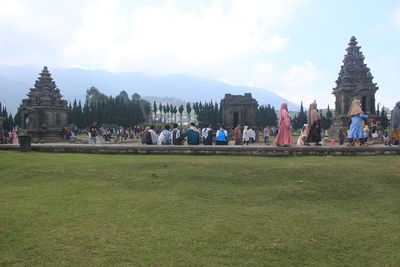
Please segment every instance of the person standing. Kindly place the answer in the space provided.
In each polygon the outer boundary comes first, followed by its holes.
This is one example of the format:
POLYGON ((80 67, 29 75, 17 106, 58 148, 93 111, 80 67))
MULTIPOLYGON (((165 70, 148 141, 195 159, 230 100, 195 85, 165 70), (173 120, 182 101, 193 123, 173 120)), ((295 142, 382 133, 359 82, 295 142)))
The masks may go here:
POLYGON ((349 132, 348 138, 349 142, 347 145, 350 146, 355 146, 354 139, 358 139, 360 143, 360 145, 364 145, 363 131, 363 127, 362 125, 363 119, 367 119, 368 115, 363 114, 360 101, 356 99, 357 100, 353 100, 348 113, 347 115, 351 118, 351 122, 349 132))
POLYGON ((342 145, 344 144, 345 139, 345 135, 342 129, 340 129, 338 134, 339 140, 339 144, 342 145))
POLYGON ((228 133, 225 129, 225 126, 221 126, 219 130, 217 131, 215 141, 216 141, 216 145, 228 145, 228 133))
POLYGON ((14 144, 19 144, 18 140, 18 136, 16 131, 14 129, 11 133, 11 143, 14 144))
POLYGON ((279 114, 278 133, 275 139, 274 144, 278 145, 279 146, 283 145, 284 146, 290 146, 292 141, 291 130, 291 119, 288 112, 287 103, 282 103, 281 106, 279 114))
POLYGON ((371 136, 373 141, 377 141, 375 140, 379 137, 378 132, 378 127, 377 122, 376 115, 372 115, 371 118, 371 122, 370 120, 371 126, 371 136))
POLYGON ((243 142, 241 143, 248 145, 249 143, 250 138, 249 133, 248 126, 244 126, 243 135, 242 134, 243 138, 243 142))
POLYGON ((310 104, 308 114, 308 123, 309 131, 307 139, 305 144, 309 145, 310 142, 315 142, 315 146, 320 146, 321 136, 320 119, 321 119, 320 115, 316 109, 317 108, 317 104, 314 100, 314 102, 310 104))
POLYGON ((64 138, 64 139, 69 141, 71 139, 72 133, 70 130, 68 126, 66 126, 63 128, 64 138))
POLYGON ((367 122, 365 122, 365 124, 363 128, 363 133, 364 143, 366 144, 368 142, 369 134, 369 127, 367 122))
POLYGON ((206 127, 202 129, 202 133, 201 135, 202 139, 202 143, 205 145, 212 145, 213 135, 213 131, 210 124, 206 124, 206 127))
POLYGON ((269 137, 271 133, 271 126, 266 126, 263 131, 264 143, 265 145, 269 145, 269 137))
POLYGON ((397 102, 391 114, 391 125, 390 138, 388 142, 389 145, 393 145, 393 144, 396 139, 398 140, 400 137, 400 101, 398 102, 397 102))
POLYGON ((251 143, 255 143, 256 141, 256 132, 251 128, 253 127, 249 127, 248 131, 249 141, 251 143))
POLYGON ((242 138, 241 127, 242 126, 238 125, 233 129, 232 133, 234 138, 235 144, 236 145, 241 145, 242 143, 242 138))
POLYGON ((90 143, 94 144, 98 144, 99 142, 97 137, 99 132, 98 125, 97 126, 97 121, 94 121, 91 125, 89 129, 90 137, 89 136, 90 142, 90 143))
POLYGON ((73 129, 74 136, 77 137, 78 136, 78 132, 79 130, 77 126, 76 125, 73 129))

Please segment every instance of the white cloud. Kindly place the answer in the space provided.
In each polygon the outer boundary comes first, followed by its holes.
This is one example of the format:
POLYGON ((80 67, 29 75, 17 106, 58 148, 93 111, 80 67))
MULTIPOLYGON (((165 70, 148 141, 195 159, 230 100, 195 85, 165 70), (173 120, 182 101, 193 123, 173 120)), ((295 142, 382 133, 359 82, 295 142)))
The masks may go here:
POLYGON ((241 76, 241 80, 248 82, 249 69, 253 69, 263 54, 271 54, 285 49, 289 43, 289 38, 280 32, 280 28, 295 18, 297 9, 309 0, 235 0, 229 1, 211 0, 203 2, 189 2, 185 0, 169 1, 151 1, 135 2, 124 0, 82 0, 59 1, 43 0, 34 1, 24 0, 0 0, 0 36, 5 37, 0 44, 0 56, 3 64, 31 64, 56 66, 60 67, 75 65, 119 71, 136 70, 158 74, 171 73, 188 73, 212 78, 223 77, 231 78, 241 76))
POLYGON ((321 80, 322 78, 322 73, 318 70, 316 68, 313 63, 306 61, 305 60, 304 65, 298 65, 290 67, 286 74, 283 78, 283 83, 286 87, 291 88, 304 85, 309 85, 321 80))
MULTIPOLYGON (((73 0, 67 2, 57 1, 40 1, 16 0, 10 1, 4 0, 0 0, 0 34, 1 38, 0 47, 0 56, 2 64, 18 65, 35 64, 39 65, 48 64, 53 64, 61 61, 61 55, 63 46, 68 43, 76 27, 80 21, 80 14, 79 9, 75 6, 85 6, 83 3, 73 0)), ((65 65, 65 62, 60 63, 65 65)))
POLYGON ((282 91, 280 95, 292 101, 298 101, 303 100, 306 107, 313 101, 316 100, 320 107, 326 108, 325 107, 333 102, 333 98, 325 97, 330 95, 332 91, 330 87, 331 83, 329 79, 322 70, 317 69, 313 63, 309 61, 304 61, 304 64, 291 66, 284 75, 281 80, 282 84, 282 91), (315 100, 316 96, 326 96, 320 99, 316 99, 315 100))
POLYGON ((253 87, 265 88, 271 90, 269 89, 276 86, 273 85, 277 85, 277 67, 275 64, 268 62, 263 62, 255 65, 252 76, 247 84, 248 86, 253 87))
POLYGON ((328 104, 332 109, 333 107, 334 98, 330 97, 332 92, 332 81, 327 77, 328 75, 323 71, 319 69, 310 61, 305 61, 301 64, 284 67, 280 64, 276 63, 266 62, 258 63, 253 70, 253 75, 249 81, 248 86, 264 88, 277 94, 293 102, 298 103, 303 100, 305 108, 308 104, 316 100, 320 108, 326 108, 328 104), (325 96, 318 99, 317 97, 319 96, 325 96))
POLYGON ((273 36, 264 42, 264 47, 265 51, 272 52, 279 51, 284 49, 288 46, 289 42, 289 38, 283 37, 279 35, 273 35, 273 36))
MULTIPOLYGON (((198 74, 208 74, 212 72, 219 72, 217 68, 230 68, 229 64, 237 64, 266 51, 273 52, 281 50, 287 47, 290 39, 275 32, 278 26, 292 20, 295 10, 306 1, 291 0, 278 1, 268 0, 255 0, 251 1, 239 0, 228 2, 214 0, 208 5, 201 5, 194 9, 182 10, 178 5, 168 2, 161 6, 143 5, 131 10, 124 9, 123 1, 100 1, 84 11, 82 28, 75 36, 74 42, 65 49, 65 60, 74 65, 78 59, 85 59, 86 64, 97 65, 107 69, 118 70, 135 69, 158 73, 179 72, 190 72, 198 74)), ((225 73, 214 73, 218 77, 225 73)))
POLYGON ((393 17, 395 23, 399 28, 400 26, 400 2, 394 12, 393 17))
POLYGON ((296 19, 296 11, 309 1, 305 0, 237 0, 227 1, 211 0, 207 2, 172 1, 158 2, 135 2, 120 0, 88 0, 80 2, 59 1, 67 6, 63 9, 56 9, 57 5, 48 0, 39 0, 40 3, 23 0, 8 1, 0 0, 1 6, 7 5, 7 12, 0 8, 0 33, 8 29, 11 25, 21 37, 28 31, 32 39, 36 40, 37 45, 19 50, 13 51, 10 44, 7 49, 0 49, 0 56, 5 59, 2 63, 12 62, 16 64, 46 64, 60 67, 71 66, 93 69, 99 68, 115 71, 143 71, 155 74, 183 73, 219 79, 234 84, 245 84, 273 91, 293 101, 313 99, 314 93, 320 94, 322 72, 317 69, 311 62, 305 61, 302 65, 286 66, 280 58, 271 59, 274 53, 280 53, 289 46, 290 38, 283 30, 285 25, 296 19), (47 12, 40 9, 44 6, 50 8, 47 12), (42 45, 49 48, 40 50, 42 45))

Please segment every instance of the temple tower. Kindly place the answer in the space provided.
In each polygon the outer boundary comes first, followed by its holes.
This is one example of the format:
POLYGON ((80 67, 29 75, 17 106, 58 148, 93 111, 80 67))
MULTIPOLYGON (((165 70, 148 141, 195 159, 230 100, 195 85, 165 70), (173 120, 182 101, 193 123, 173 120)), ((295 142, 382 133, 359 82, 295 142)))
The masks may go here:
POLYGON ((370 70, 364 62, 365 57, 360 50, 361 47, 357 45, 358 43, 355 37, 352 36, 348 45, 347 52, 344 58, 335 87, 332 94, 336 97, 335 106, 335 115, 332 120, 333 124, 329 131, 330 138, 337 139, 339 129, 347 130, 350 119, 346 116, 353 99, 359 99, 362 104, 362 109, 364 113, 370 115, 375 114, 375 94, 378 89, 377 84, 373 82, 373 77, 371 74, 370 70))
POLYGON ((221 106, 223 113, 223 124, 227 127, 233 127, 239 124, 243 126, 246 125, 254 127, 256 126, 256 116, 258 103, 254 98, 253 100, 251 93, 246 93, 243 95, 237 95, 225 94, 225 98, 221 100, 221 106))
POLYGON ((62 96, 46 66, 45 66, 34 86, 27 95, 28 99, 23 99, 20 108, 22 119, 22 131, 32 134, 32 142, 58 142, 63 141, 63 128, 67 123, 68 106, 66 100, 61 100, 62 96))

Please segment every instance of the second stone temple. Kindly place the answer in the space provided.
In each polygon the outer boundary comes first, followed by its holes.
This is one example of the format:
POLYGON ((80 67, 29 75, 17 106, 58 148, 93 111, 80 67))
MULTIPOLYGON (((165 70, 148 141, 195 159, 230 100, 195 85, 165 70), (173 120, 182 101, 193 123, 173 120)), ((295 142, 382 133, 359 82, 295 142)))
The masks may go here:
POLYGON ((335 115, 332 120, 332 125, 329 131, 329 135, 331 139, 337 139, 339 130, 342 129, 343 131, 347 130, 349 126, 350 118, 347 116, 352 100, 357 99, 361 101, 363 112, 368 115, 375 115, 375 94, 378 89, 377 84, 373 82, 373 77, 370 70, 364 62, 365 58, 355 37, 352 36, 346 50, 347 53, 344 58, 335 87, 332 93, 336 97, 335 106, 335 115))
POLYGON ((23 100, 20 109, 22 119, 21 132, 32 135, 32 142, 59 142, 63 141, 63 127, 67 125, 68 108, 66 100, 62 100, 62 96, 46 66, 45 66, 34 86, 28 94, 28 98, 23 100))

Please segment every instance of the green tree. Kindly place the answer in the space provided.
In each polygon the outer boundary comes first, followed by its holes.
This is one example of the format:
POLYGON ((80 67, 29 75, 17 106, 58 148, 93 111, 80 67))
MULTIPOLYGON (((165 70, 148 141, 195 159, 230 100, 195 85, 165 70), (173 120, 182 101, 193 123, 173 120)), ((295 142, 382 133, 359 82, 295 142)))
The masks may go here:
POLYGON ((163 123, 166 123, 166 118, 167 110, 166 105, 164 105, 162 106, 163 116, 163 123))
POLYGON ((322 129, 326 129, 325 130, 330 128, 332 124, 331 117, 332 119, 332 115, 333 117, 331 110, 330 112, 329 104, 327 110, 327 111, 324 117, 321 113, 321 119, 320 121, 322 129))
POLYGON ((135 93, 131 96, 132 100, 138 100, 136 101, 141 100, 141 95, 137 93, 135 93))
POLYGON ((327 108, 326 117, 327 119, 331 120, 333 116, 332 112, 330 110, 329 104, 327 108))
POLYGON ((193 104, 193 108, 197 117, 198 123, 204 125, 207 123, 211 124, 214 128, 218 127, 218 126, 222 125, 222 116, 220 116, 220 113, 218 108, 218 104, 215 105, 212 101, 210 102, 206 102, 203 104, 202 102, 196 103, 193 104))
POLYGON ((186 110, 188 117, 189 123, 191 120, 191 114, 192 108, 190 103, 188 102, 186 105, 186 110))
POLYGON ((180 122, 182 125, 182 120, 184 108, 183 104, 182 103, 179 107, 178 111, 180 115, 180 122))
POLYGON ((161 103, 158 104, 158 109, 160 112, 160 118, 159 119, 161 123, 163 121, 162 117, 163 119, 163 108, 161 107, 163 107, 161 103))
POLYGON ((86 100, 88 103, 88 105, 92 105, 91 104, 100 102, 105 101, 107 100, 107 96, 101 93, 96 87, 92 86, 86 92, 86 100))
POLYGON ((300 112, 295 117, 292 121, 292 125, 294 129, 301 129, 305 123, 306 125, 308 120, 307 118, 307 114, 304 109, 303 105, 303 101, 301 101, 300 112))
POLYGON ((168 103, 167 103, 165 107, 165 112, 167 116, 167 118, 165 122, 168 123, 170 119, 170 107, 168 103))
POLYGON ((178 111, 176 106, 174 106, 173 109, 174 119, 174 123, 176 123, 176 119, 177 113, 178 111))
POLYGON ((154 118, 153 122, 156 122, 156 116, 158 109, 157 104, 156 106, 156 101, 154 101, 153 106, 153 110, 154 118))
POLYGON ((17 112, 14 117, 14 122, 15 126, 21 127, 19 126, 21 126, 22 118, 21 113, 19 107, 17 111, 17 112))
POLYGON ((86 127, 92 122, 96 120, 101 124, 108 124, 129 127, 144 122, 151 112, 151 104, 148 102, 140 98, 140 95, 134 94, 130 100, 127 96, 127 93, 123 91, 115 98, 111 96, 106 97, 96 89, 91 88, 88 92, 84 106, 82 109, 81 101, 78 105, 75 100, 74 103, 70 108, 70 122, 81 128, 86 127), (100 95, 102 97, 96 97, 100 95))
POLYGON ((277 124, 277 115, 275 109, 269 104, 267 105, 262 105, 258 107, 256 115, 256 119, 257 127, 261 127, 260 128, 267 126, 267 125, 272 126, 276 126, 277 124))
MULTIPOLYGON (((123 103, 127 104, 127 102, 128 104, 130 100, 128 94, 124 89, 123 91, 121 91, 119 95, 117 97, 121 99, 123 103)), ((137 94, 139 97, 140 99, 140 95, 137 94)))
POLYGON ((389 124, 389 122, 386 111, 384 106, 383 106, 380 113, 379 120, 380 124, 382 128, 383 129, 387 129, 387 128, 389 124))

